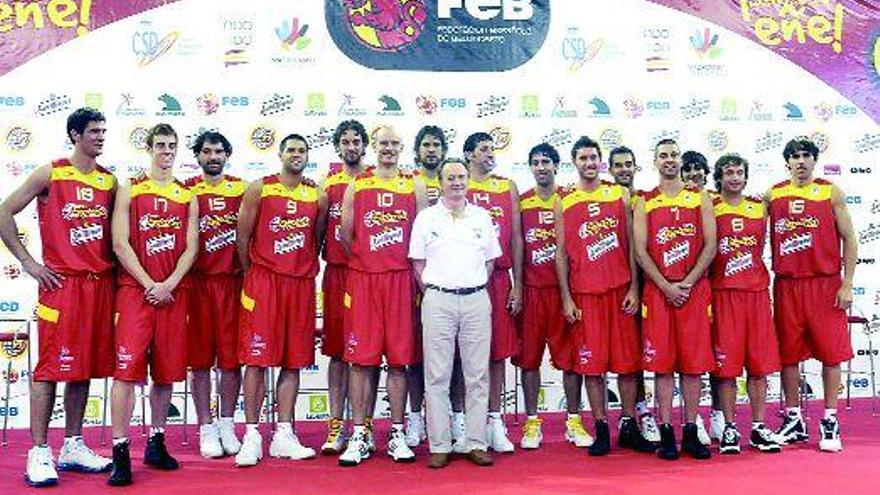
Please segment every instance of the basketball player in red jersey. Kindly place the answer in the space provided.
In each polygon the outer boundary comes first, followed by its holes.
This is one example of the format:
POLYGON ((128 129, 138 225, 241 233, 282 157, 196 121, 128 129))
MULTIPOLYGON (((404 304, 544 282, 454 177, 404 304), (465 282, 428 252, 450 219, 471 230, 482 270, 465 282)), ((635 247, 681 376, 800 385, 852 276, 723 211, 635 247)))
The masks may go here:
POLYGON ((354 467, 370 456, 365 424, 366 408, 365 391, 374 368, 381 366, 383 354, 388 366, 387 385, 392 421, 387 453, 396 462, 411 462, 416 458, 406 443, 403 425, 406 396, 405 367, 421 360, 416 345, 413 303, 415 292, 412 270, 407 255, 412 224, 416 215, 427 203, 424 185, 399 169, 398 162, 402 145, 399 137, 392 127, 383 126, 374 131, 373 141, 377 156, 377 167, 361 174, 347 187, 343 201, 342 220, 342 239, 350 254, 345 298, 345 360, 350 363, 349 395, 353 408, 354 432, 345 451, 339 458, 339 465, 354 467))
POLYGON ((844 192, 837 186, 812 174, 820 151, 814 143, 806 139, 794 139, 786 144, 783 153, 791 177, 775 185, 766 193, 765 202, 769 205, 774 277, 774 316, 780 349, 783 389, 787 407, 784 422, 778 433, 785 443, 808 441, 808 431, 798 406, 799 380, 798 364, 812 356, 822 362, 825 414, 820 424, 821 432, 819 447, 822 451, 835 452, 842 450, 839 422, 837 416, 838 391, 841 381, 840 363, 852 359, 853 353, 847 327, 846 312, 852 304, 852 283, 858 256, 858 245, 846 204, 844 192))
MULTIPOLYGON (((323 302, 323 326, 322 353, 330 358, 328 370, 328 392, 331 417, 328 421, 328 436, 320 450, 326 455, 339 455, 345 448, 347 437, 344 421, 345 401, 348 395, 349 366, 344 360, 344 299, 348 257, 341 240, 341 224, 342 202, 345 190, 350 182, 366 169, 363 159, 369 138, 364 126, 356 120, 348 120, 340 123, 334 131, 333 144, 342 163, 330 165, 328 172, 321 185, 326 194, 328 205, 327 231, 324 237, 323 257, 326 262, 322 280, 323 302)), ((375 405, 378 376, 378 371, 370 383, 368 404, 375 405)))
MULTIPOLYGON (((634 176, 641 168, 637 164, 634 152, 626 146, 618 146, 609 152, 609 172, 612 176, 615 183, 627 189, 630 195, 630 204, 633 209, 638 198, 643 195, 644 191, 635 188, 634 181, 634 176)), ((660 441, 659 430, 654 417, 647 405, 646 396, 646 389, 643 370, 638 370, 636 374, 636 404, 635 408, 639 426, 643 436, 649 441, 655 443, 660 441)), ((643 277, 639 271, 640 287, 643 287, 643 277)), ((641 325, 640 315, 636 314, 637 324, 641 325)))
POLYGON ((164 430, 174 382, 186 379, 187 361, 187 319, 190 284, 187 275, 195 260, 198 248, 198 203, 187 188, 172 176, 178 141, 177 133, 169 124, 158 124, 149 131, 146 142, 152 161, 149 171, 124 183, 117 195, 112 221, 113 249, 123 269, 119 275, 119 289, 116 299, 116 369, 112 388, 113 470, 108 482, 112 487, 132 484, 132 476, 127 433, 134 405, 134 384, 146 382, 148 364, 153 382, 150 393, 152 427, 144 456, 144 463, 163 470, 176 470, 179 464, 167 451, 164 441, 164 430))
POLYGON ((38 281, 39 289, 37 313, 39 338, 38 361, 31 384, 31 434, 33 446, 29 451, 25 479, 30 486, 49 486, 59 482, 47 436, 47 430, 55 400, 56 383, 64 381, 65 438, 59 457, 58 470, 97 472, 109 469, 111 460, 97 455, 84 444, 81 433, 90 380, 110 376, 113 370, 112 345, 113 260, 109 233, 112 204, 117 185, 114 176, 95 161, 102 153, 106 129, 104 115, 90 108, 81 108, 69 115, 67 122, 67 134, 74 147, 73 156, 38 167, 0 206, 0 237, 28 274, 38 281), (36 261, 22 244, 14 217, 36 198, 42 245, 43 265, 36 261))
POLYGON ((566 423, 566 439, 578 447, 588 447, 593 441, 582 425, 580 411, 582 377, 573 370, 572 344, 563 314, 555 263, 557 249, 554 227, 555 204, 559 199, 560 187, 556 186, 555 178, 560 160, 558 150, 546 143, 542 143, 529 150, 529 164, 536 186, 520 195, 520 204, 524 242, 524 271, 523 309, 518 322, 519 350, 513 362, 522 369, 522 385, 527 416, 520 445, 524 449, 537 449, 543 438, 540 418, 537 414, 538 396, 540 388, 540 371, 545 347, 549 347, 551 359, 554 367, 563 371, 563 381, 568 415, 566 423))
POLYGON ((617 373, 622 406, 619 440, 620 446, 642 452, 653 452, 657 447, 642 436, 635 419, 636 386, 635 373, 641 368, 640 357, 641 352, 640 337, 635 317, 639 304, 639 283, 632 243, 632 217, 629 194, 626 188, 599 180, 601 149, 596 141, 583 135, 572 147, 572 160, 579 174, 578 183, 563 190, 555 208, 556 241, 557 245, 556 266, 565 318, 572 324, 572 370, 584 375, 590 408, 595 421, 596 440, 587 448, 590 456, 602 456, 610 453, 610 431, 607 420, 605 374, 610 371, 617 373))
POLYGON ((245 193, 239 217, 237 247, 245 277, 241 298, 242 313, 239 332, 239 361, 246 365, 244 383, 246 430, 241 449, 234 459, 238 467, 255 466, 262 457, 262 437, 258 429, 265 388, 265 370, 269 367, 281 366, 277 384, 278 422, 269 450, 271 457, 294 459, 307 459, 315 456, 314 450, 301 444, 293 428, 294 413, 299 387, 300 369, 314 365, 315 312, 316 308, 315 279, 318 272, 318 253, 325 230, 327 211, 327 198, 317 184, 302 175, 308 161, 308 143, 301 135, 291 134, 281 141, 278 154, 283 167, 280 172, 252 182, 245 193))
POLYGON ((713 179, 720 194, 714 201, 718 243, 716 255, 710 270, 713 316, 712 327, 716 366, 713 372, 718 384, 718 390, 725 423, 720 438, 719 452, 723 454, 738 454, 740 450, 740 435, 735 424, 736 387, 735 380, 745 367, 748 373, 748 392, 752 413, 752 426, 748 444, 762 452, 779 452, 781 448, 774 433, 765 427, 764 418, 767 384, 766 375, 780 369, 777 339, 773 324, 769 293, 769 275, 763 260, 766 232, 766 210, 761 199, 742 195, 748 179, 748 161, 736 155, 728 154, 719 158, 714 167, 713 179))
MULTIPOLYGON (((429 205, 435 204, 439 199, 441 192, 438 173, 440 164, 445 159, 448 149, 446 139, 442 129, 432 125, 426 125, 421 128, 416 135, 413 150, 417 167, 416 176, 425 186, 427 200, 429 205)), ((424 400, 424 372, 423 363, 419 362, 407 367, 407 389, 410 407, 407 417, 406 436, 406 442, 409 447, 415 447, 428 438, 426 428, 422 418, 422 404, 424 400)), ((454 397, 452 403, 453 411, 463 411, 463 393, 458 393, 462 402, 457 402, 454 397)), ((417 322, 419 329, 417 347, 421 349, 421 323, 417 322)), ((417 311, 416 316, 418 321, 421 312, 417 311)), ((460 364, 456 369, 460 370, 460 364)))
POLYGON ((199 251, 192 273, 193 292, 200 297, 190 297, 190 309, 188 325, 188 359, 192 374, 192 393, 199 424, 200 453, 205 459, 237 454, 241 445, 234 432, 234 416, 241 384, 241 373, 238 358, 238 338, 239 300, 241 289, 241 268, 235 247, 238 212, 247 183, 239 178, 223 174, 224 168, 233 148, 226 137, 216 131, 206 131, 196 138, 192 150, 203 173, 186 181, 186 185, 197 199, 199 206, 199 251), (218 420, 212 423, 211 406, 211 368, 216 365, 220 374, 219 392, 220 398, 218 420))
POLYGON ((494 270, 487 287, 492 305, 492 337, 490 363, 489 426, 487 430, 487 445, 498 453, 513 452, 514 447, 507 436, 507 431, 501 416, 501 398, 505 374, 505 360, 515 355, 517 351, 517 342, 515 318, 522 309, 522 284, 523 244, 518 189, 513 181, 491 173, 496 168, 493 137, 483 131, 469 135, 464 144, 463 150, 468 166, 470 179, 467 193, 468 201, 489 211, 498 232, 503 255, 495 261, 494 270), (514 276, 511 284, 511 270, 514 276))
POLYGON ((681 159, 678 145, 672 139, 663 139, 655 146, 655 164, 660 176, 660 184, 637 201, 634 216, 634 238, 637 257, 646 277, 642 309, 643 341, 643 366, 656 374, 656 388, 661 421, 661 441, 657 452, 660 458, 670 460, 679 458, 672 424, 673 372, 680 373, 685 407, 685 423, 683 427, 682 450, 697 459, 708 459, 712 453, 699 440, 695 423, 701 384, 701 375, 714 369, 710 331, 711 305, 711 292, 706 273, 715 253, 715 222, 711 200, 706 192, 685 187, 680 175, 681 159))

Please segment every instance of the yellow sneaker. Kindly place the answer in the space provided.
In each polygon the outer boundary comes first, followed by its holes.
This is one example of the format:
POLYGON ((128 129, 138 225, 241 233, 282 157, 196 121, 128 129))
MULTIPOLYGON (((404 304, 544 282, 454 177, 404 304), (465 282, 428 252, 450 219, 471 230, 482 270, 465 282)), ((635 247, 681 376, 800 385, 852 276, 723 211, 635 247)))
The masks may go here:
POLYGON ((567 441, 579 448, 585 448, 591 446, 594 441, 593 437, 587 432, 582 424, 580 416, 570 417, 566 422, 566 430, 565 437, 567 441))
POLYGON ((347 440, 344 430, 344 421, 341 419, 332 418, 328 420, 328 435, 326 440, 321 449, 321 453, 324 455, 339 455, 345 448, 347 440))
POLYGON ((539 447, 543 437, 541 429, 542 421, 540 418, 531 418, 526 420, 523 426, 523 436, 521 440, 521 448, 526 449, 536 449, 539 447))

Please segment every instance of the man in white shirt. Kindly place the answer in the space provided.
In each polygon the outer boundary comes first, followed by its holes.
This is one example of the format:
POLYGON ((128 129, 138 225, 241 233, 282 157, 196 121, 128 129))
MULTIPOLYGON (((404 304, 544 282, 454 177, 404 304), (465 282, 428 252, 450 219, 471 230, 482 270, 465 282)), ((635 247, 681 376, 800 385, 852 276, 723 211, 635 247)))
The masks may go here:
POLYGON ((486 451, 486 430, 489 384, 489 361, 491 334, 491 306, 485 287, 495 259, 501 255, 501 248, 489 214, 483 209, 467 202, 466 196, 469 175, 465 163, 457 159, 446 159, 440 167, 441 198, 437 203, 419 213, 413 227, 409 250, 420 288, 424 294, 421 306, 423 327, 424 364, 428 438, 431 455, 428 465, 432 468, 441 468, 447 465, 452 446, 449 417, 450 407, 449 391, 456 341, 459 346, 466 390, 466 422, 468 459, 478 466, 490 466, 493 461, 486 451))

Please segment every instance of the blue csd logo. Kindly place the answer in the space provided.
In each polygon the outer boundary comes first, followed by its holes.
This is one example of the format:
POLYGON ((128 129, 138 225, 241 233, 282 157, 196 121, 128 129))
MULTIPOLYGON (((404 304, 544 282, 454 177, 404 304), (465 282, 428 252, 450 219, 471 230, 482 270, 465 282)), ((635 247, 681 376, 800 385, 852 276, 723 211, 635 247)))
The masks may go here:
POLYGON ((326 0, 325 16, 328 29, 334 42, 343 53, 357 63, 370 68, 384 70, 454 71, 505 71, 521 65, 531 59, 543 45, 549 29, 550 17, 550 0, 326 0))

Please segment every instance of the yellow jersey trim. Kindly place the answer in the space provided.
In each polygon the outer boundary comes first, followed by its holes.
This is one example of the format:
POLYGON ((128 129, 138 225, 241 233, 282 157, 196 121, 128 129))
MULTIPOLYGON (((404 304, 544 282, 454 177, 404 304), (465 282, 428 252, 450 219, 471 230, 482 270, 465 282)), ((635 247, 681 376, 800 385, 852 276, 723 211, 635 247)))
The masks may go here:
POLYGON ((94 170, 86 175, 74 166, 65 166, 61 167, 52 167, 50 181, 73 181, 85 184, 99 190, 105 191, 110 190, 114 187, 115 181, 114 175, 94 170))
POLYGON ((521 211, 533 209, 541 209, 552 210, 559 198, 557 194, 555 193, 545 200, 541 198, 537 193, 521 201, 520 206, 521 211))
POLYGON ((211 195, 226 197, 238 197, 243 195, 247 188, 247 183, 244 181, 234 181, 223 179, 215 185, 211 185, 204 180, 198 183, 191 188, 191 192, 196 196, 211 195))
POLYGON ((490 177, 483 181, 478 182, 473 179, 469 180, 468 188, 471 190, 492 193, 498 193, 509 192, 511 188, 509 179, 503 178, 490 177))
POLYGON ((318 191, 316 187, 306 185, 301 183, 292 189, 280 183, 275 183, 271 184, 263 184, 261 191, 261 198, 270 197, 280 197, 299 201, 310 202, 316 202, 318 197, 318 191))
POLYGON ((592 202, 608 203, 620 200, 623 196, 623 188, 617 185, 602 184, 593 191, 588 192, 581 189, 577 189, 566 195, 562 200, 562 207, 563 211, 567 211, 568 209, 581 203, 592 202))
POLYGON ((645 211, 648 213, 656 209, 677 207, 682 208, 700 208, 701 204, 701 193, 699 193, 683 189, 674 197, 668 197, 662 192, 656 196, 645 202, 645 211))
POLYGON ((151 179, 147 179, 143 181, 133 185, 131 189, 131 197, 134 198, 141 195, 146 195, 150 194, 162 197, 171 201, 181 204, 189 203, 192 197, 190 190, 173 181, 161 187, 151 179))
POLYGON ((818 184, 814 182, 803 186, 795 186, 790 183, 784 186, 771 189, 771 201, 789 197, 800 198, 813 201, 824 201, 829 200, 832 196, 832 192, 833 188, 832 184, 818 184))
POLYGON ((762 219, 765 213, 763 203, 747 200, 743 200, 741 203, 735 206, 725 202, 721 201, 714 206, 714 213, 717 218, 725 215, 733 215, 743 217, 750 219, 762 219))
POLYGON ((403 194, 413 194, 415 191, 415 182, 413 178, 399 177, 394 177, 386 179, 374 176, 363 178, 355 180, 355 192, 367 190, 381 190, 403 194))

